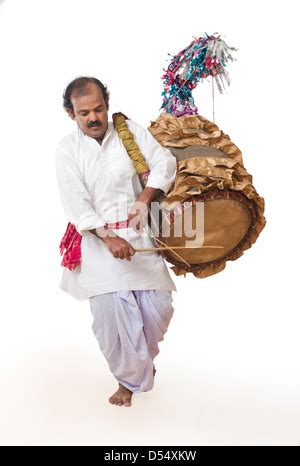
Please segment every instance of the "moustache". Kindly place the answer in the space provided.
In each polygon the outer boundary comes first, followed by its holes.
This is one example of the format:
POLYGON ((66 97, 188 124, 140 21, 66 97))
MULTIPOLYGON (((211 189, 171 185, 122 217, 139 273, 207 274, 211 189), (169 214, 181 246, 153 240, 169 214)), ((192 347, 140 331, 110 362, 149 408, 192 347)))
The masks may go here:
POLYGON ((88 128, 89 128, 101 126, 101 123, 98 121, 91 121, 87 124, 88 128))

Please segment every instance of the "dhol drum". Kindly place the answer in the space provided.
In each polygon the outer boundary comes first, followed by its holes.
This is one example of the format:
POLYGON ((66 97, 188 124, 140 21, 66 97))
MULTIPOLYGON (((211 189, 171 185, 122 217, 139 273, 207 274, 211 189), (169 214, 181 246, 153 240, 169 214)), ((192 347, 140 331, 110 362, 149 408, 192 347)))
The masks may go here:
POLYGON ((164 245, 171 249, 161 251, 166 260, 173 264, 172 269, 177 276, 190 272, 200 279, 218 273, 224 269, 228 260, 235 260, 241 256, 245 250, 251 247, 266 224, 264 214, 264 199, 258 195, 252 183, 252 176, 244 169, 241 151, 217 126, 199 115, 176 117, 163 112, 159 117, 148 129, 161 145, 168 148, 177 159, 178 171, 174 184, 164 199, 160 199, 161 220, 159 224, 158 246, 164 245))

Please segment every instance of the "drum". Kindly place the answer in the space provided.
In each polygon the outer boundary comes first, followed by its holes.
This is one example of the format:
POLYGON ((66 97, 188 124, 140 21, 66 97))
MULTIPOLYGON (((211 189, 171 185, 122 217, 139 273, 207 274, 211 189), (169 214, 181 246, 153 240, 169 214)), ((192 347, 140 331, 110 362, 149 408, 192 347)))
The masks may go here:
POLYGON ((176 158, 178 169, 175 181, 167 195, 160 199, 161 215, 158 229, 157 246, 166 245, 169 249, 161 251, 166 260, 173 264, 172 270, 178 275, 193 273, 195 277, 203 278, 222 271, 225 267, 228 260, 235 260, 251 247, 266 224, 264 214, 264 199, 258 195, 252 183, 252 177, 244 168, 241 151, 217 126, 199 115, 191 116, 175 117, 167 113, 162 113, 159 117, 148 129, 161 145, 168 148, 176 158), (188 220, 189 228, 184 228, 188 220))

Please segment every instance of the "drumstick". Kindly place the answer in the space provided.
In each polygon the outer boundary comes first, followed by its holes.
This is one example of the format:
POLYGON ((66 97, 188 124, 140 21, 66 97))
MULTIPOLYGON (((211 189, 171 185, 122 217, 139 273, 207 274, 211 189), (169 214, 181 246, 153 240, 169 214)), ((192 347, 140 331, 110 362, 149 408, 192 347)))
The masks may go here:
POLYGON ((135 248, 135 251, 138 252, 149 252, 154 251, 171 250, 171 253, 173 249, 189 249, 208 248, 218 248, 216 249, 225 248, 222 246, 179 246, 173 246, 170 250, 170 247, 163 247, 145 248, 135 248))
MULTIPOLYGON (((159 243, 168 250, 171 250, 173 253, 173 255, 177 256, 180 260, 190 268, 191 266, 188 262, 177 253, 174 251, 163 242, 159 239, 154 237, 152 233, 152 231, 150 236, 155 240, 155 241, 159 243)), ((154 225, 158 228, 155 220, 151 212, 151 210, 152 209, 148 208, 148 211, 150 215, 152 221, 154 221, 154 225)), ((151 232, 151 229, 150 230, 151 232)), ((158 229, 157 230, 158 232, 158 229)))

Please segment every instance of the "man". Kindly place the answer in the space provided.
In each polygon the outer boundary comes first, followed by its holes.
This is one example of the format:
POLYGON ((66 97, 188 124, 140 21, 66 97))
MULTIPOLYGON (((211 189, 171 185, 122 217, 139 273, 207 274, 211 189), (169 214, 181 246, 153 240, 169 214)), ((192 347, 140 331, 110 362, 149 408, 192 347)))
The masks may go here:
POLYGON ((130 406, 132 394, 150 390, 153 386, 155 371, 153 361, 159 351, 157 342, 162 341, 174 311, 172 305, 172 291, 176 289, 163 259, 158 252, 134 252, 138 248, 144 249, 155 246, 149 235, 141 234, 145 221, 145 215, 152 201, 162 193, 167 193, 176 176, 176 160, 168 150, 160 146, 150 133, 135 122, 128 120, 128 125, 150 169, 150 173, 145 189, 141 184, 132 162, 111 122, 108 122, 109 94, 106 87, 96 78, 82 77, 70 82, 64 93, 64 107, 68 114, 77 124, 77 129, 59 142, 56 153, 56 168, 59 192, 64 210, 69 221, 81 236, 81 264, 74 270, 64 269, 60 287, 78 300, 89 299, 93 318, 92 328, 111 371, 119 383, 119 389, 108 399, 112 404, 130 406))
POLYGON ((112 123, 108 122, 109 94, 106 87, 96 78, 80 77, 70 83, 64 93, 64 107, 68 114, 77 124, 77 129, 59 142, 56 152, 56 168, 58 187, 63 207, 68 220, 82 236, 81 245, 81 264, 74 270, 64 269, 60 285, 62 289, 78 300, 89 299, 93 318, 93 331, 112 372, 119 384, 119 388, 109 399, 111 404, 130 406, 132 394, 152 390, 155 372, 153 361, 159 351, 158 342, 162 341, 174 311, 172 304, 172 290, 177 290, 161 255, 156 252, 136 253, 134 249, 154 247, 154 243, 148 234, 140 234, 145 223, 145 214, 153 201, 162 192, 167 193, 176 176, 176 160, 168 150, 161 147, 149 132, 131 120, 126 121, 150 169, 147 185, 143 188, 133 165, 112 123))

